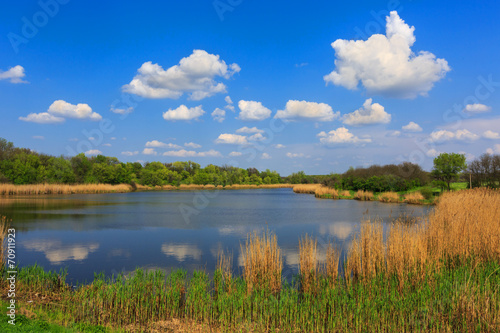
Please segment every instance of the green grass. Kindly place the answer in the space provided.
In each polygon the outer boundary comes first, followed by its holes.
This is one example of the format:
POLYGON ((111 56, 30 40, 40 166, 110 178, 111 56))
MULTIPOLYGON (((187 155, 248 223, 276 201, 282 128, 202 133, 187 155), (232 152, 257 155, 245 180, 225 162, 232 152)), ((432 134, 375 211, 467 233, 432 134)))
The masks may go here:
MULTIPOLYGON (((166 275, 160 272, 145 272, 139 269, 129 278, 105 279, 99 274, 90 286, 82 286, 78 291, 63 291, 61 300, 51 304, 31 306, 31 311, 37 312, 42 319, 32 320, 19 316, 16 332, 107 332, 103 326, 123 327, 132 323, 144 328, 156 321, 178 318, 182 320, 192 320, 210 327, 220 327, 227 331, 248 330, 258 332, 282 330, 287 332, 360 331, 464 331, 493 332, 500 329, 487 314, 500 318, 500 264, 493 262, 475 265, 470 262, 456 267, 451 263, 445 263, 440 271, 428 272, 424 280, 413 284, 411 277, 401 285, 397 277, 380 274, 369 280, 346 285, 341 279, 331 288, 326 278, 319 278, 317 293, 301 293, 297 277, 290 284, 285 283, 279 293, 274 294, 265 288, 258 288, 248 295, 245 281, 240 277, 234 278, 228 286, 218 270, 211 278, 204 272, 195 272, 189 276, 182 270, 166 275), (50 322, 63 322, 70 323, 67 328, 55 325, 50 322)), ((4 320, 0 330, 9 332, 4 320)), ((50 289, 44 288, 41 292, 48 293, 50 289)))

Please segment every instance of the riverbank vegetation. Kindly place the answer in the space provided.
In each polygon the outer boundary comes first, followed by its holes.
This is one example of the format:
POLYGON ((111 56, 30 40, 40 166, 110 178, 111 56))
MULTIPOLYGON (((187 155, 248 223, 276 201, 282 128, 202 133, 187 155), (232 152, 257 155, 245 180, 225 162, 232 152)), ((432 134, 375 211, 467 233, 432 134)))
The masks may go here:
MULTIPOLYGON (((222 254, 213 277, 201 270, 190 274, 180 269, 165 276, 164 272, 136 270, 132 275, 109 277, 97 274, 91 284, 73 288, 65 283, 65 272, 46 272, 40 267, 28 267, 18 270, 18 311, 26 317, 42 319, 62 325, 83 324, 132 331, 152 331, 164 322, 179 321, 189 325, 196 324, 199 331, 288 332, 370 332, 389 331, 448 332, 498 332, 500 328, 500 200, 500 191, 490 189, 475 189, 443 193, 435 209, 425 220, 409 223, 407 218, 396 220, 388 226, 385 239, 380 221, 365 221, 346 253, 341 255, 335 243, 325 244, 308 235, 299 239, 299 275, 281 282, 283 261, 276 237, 270 232, 250 235, 242 247, 244 270, 243 276, 233 275, 229 260, 222 254)), ((6 280, 3 275, 1 288, 6 288, 6 280)))

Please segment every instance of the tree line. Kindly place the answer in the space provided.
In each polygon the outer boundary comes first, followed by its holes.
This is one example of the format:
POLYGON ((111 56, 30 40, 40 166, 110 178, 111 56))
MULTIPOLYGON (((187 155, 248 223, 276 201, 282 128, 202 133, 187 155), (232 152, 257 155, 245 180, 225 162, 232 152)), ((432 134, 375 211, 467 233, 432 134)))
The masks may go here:
POLYGON ((278 172, 269 170, 260 171, 255 168, 244 169, 227 165, 219 166, 210 164, 203 168, 197 163, 191 161, 170 163, 150 162, 143 164, 136 162, 120 162, 117 158, 100 155, 89 157, 82 153, 73 157, 58 157, 38 153, 26 148, 15 147, 13 143, 0 137, 0 183, 25 184, 50 183, 78 184, 85 183, 101 183, 112 184, 135 183, 154 186, 163 185, 198 184, 202 185, 211 184, 217 185, 246 184, 275 184, 282 183, 283 179, 278 172))

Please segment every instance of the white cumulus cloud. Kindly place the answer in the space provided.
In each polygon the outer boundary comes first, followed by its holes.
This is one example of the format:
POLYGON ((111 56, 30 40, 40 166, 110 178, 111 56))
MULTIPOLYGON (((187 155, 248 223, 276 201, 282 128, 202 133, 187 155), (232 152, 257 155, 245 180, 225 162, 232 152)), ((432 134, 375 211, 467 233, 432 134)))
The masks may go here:
POLYGON ((95 149, 93 150, 89 150, 84 153, 84 154, 89 156, 94 155, 99 155, 103 153, 99 150, 95 149))
POLYGON ((220 152, 213 150, 211 150, 204 152, 186 151, 188 150, 180 149, 182 150, 174 151, 168 151, 163 153, 164 156, 186 157, 220 157, 222 156, 220 152))
POLYGON ((261 159, 271 159, 271 157, 268 153, 264 153, 261 155, 261 159))
POLYGON ((15 84, 22 83, 29 83, 21 78, 25 77, 25 71, 23 67, 19 65, 13 66, 15 67, 10 68, 6 71, 0 71, 0 80, 10 80, 10 82, 15 84))
POLYGON ((236 152, 234 151, 230 153, 229 152, 229 156, 233 157, 237 157, 242 155, 242 153, 240 152, 236 152))
POLYGON ((412 121, 410 121, 407 125, 403 126, 402 125, 402 130, 408 132, 420 132, 424 130, 416 123, 412 121))
POLYGON ((262 135, 261 133, 257 133, 248 137, 248 140, 253 141, 263 141, 267 139, 267 138, 262 135))
POLYGON ((290 158, 301 158, 306 156, 302 153, 292 153, 288 152, 287 154, 286 152, 286 156, 290 158))
POLYGON ((238 144, 243 145, 248 144, 247 137, 241 135, 224 133, 219 135, 219 137, 214 141, 218 144, 238 144))
POLYGON ((222 122, 225 120, 225 110, 218 108, 216 108, 211 114, 212 117, 215 121, 222 122))
POLYGON ((271 113, 271 110, 263 106, 261 102, 240 100, 238 103, 238 106, 241 111, 240 112, 238 119, 246 121, 260 121, 270 117, 271 113))
POLYGON ((483 137, 488 139, 497 140, 495 139, 500 139, 500 133, 489 130, 488 130, 483 133, 483 137))
POLYGON ((429 139, 432 142, 441 143, 449 141, 461 141, 470 142, 475 141, 480 138, 478 135, 471 132, 466 129, 452 131, 444 130, 440 130, 432 132, 429 139))
POLYGON ((322 144, 329 145, 343 144, 345 143, 350 144, 363 143, 367 143, 371 142, 371 138, 360 138, 351 133, 350 133, 348 129, 344 127, 341 127, 337 129, 330 131, 327 133, 323 131, 316 135, 319 137, 322 144))
POLYGON ((201 148, 202 146, 193 142, 188 142, 190 143, 184 143, 184 146, 186 147, 195 148, 193 149, 201 148))
POLYGON ((286 146, 282 144, 277 144, 273 146, 276 147, 274 148, 281 149, 286 147, 286 146))
POLYGON ((256 133, 264 133, 264 130, 259 129, 256 127, 254 127, 250 128, 245 126, 245 127, 240 128, 236 130, 236 133, 245 133, 249 134, 256 133))
POLYGON ((475 104, 467 104, 463 110, 463 112, 474 113, 482 113, 491 111, 491 107, 483 104, 477 103, 473 103, 475 104))
POLYGON ((139 154, 139 151, 125 151, 120 153, 123 155, 126 156, 134 156, 139 154))
POLYGON ((363 107, 351 113, 345 114, 343 117, 343 123, 349 125, 358 126, 362 125, 379 124, 388 124, 391 120, 391 115, 386 112, 383 106, 378 103, 372 103, 372 99, 370 98, 364 102, 363 107))
POLYGON ((157 140, 154 140, 146 142, 145 147, 156 148, 179 149, 181 146, 171 143, 167 143, 161 142, 157 140))
POLYGON ((74 105, 67 102, 63 100, 56 100, 49 106, 48 113, 49 113, 55 116, 59 116, 67 118, 82 119, 89 119, 93 121, 98 121, 102 120, 102 116, 95 112, 93 112, 91 107, 87 104, 81 103, 74 105))
POLYGON ((189 108, 185 105, 181 105, 175 109, 170 109, 163 113, 163 118, 168 121, 185 120, 190 120, 197 119, 205 113, 201 105, 195 107, 189 108))
POLYGON ((212 96, 218 93, 226 93, 226 86, 222 83, 215 80, 218 77, 228 79, 236 73, 240 72, 240 67, 235 63, 227 65, 225 61, 221 60, 219 55, 210 54, 203 50, 194 50, 190 56, 181 59, 178 65, 175 65, 165 70, 161 65, 154 64, 150 61, 143 64, 138 70, 137 74, 130 83, 123 86, 122 89, 126 92, 148 98, 170 98, 175 99, 181 96, 185 93, 190 93, 190 99, 197 100, 212 96))
POLYGON ((110 110, 112 112, 118 114, 124 115, 132 113, 134 109, 133 107, 123 108, 117 108, 111 107, 110 110))
POLYGON ((391 11, 390 16, 386 17, 386 35, 374 34, 365 41, 361 40, 345 40, 339 39, 331 44, 336 53, 337 58, 335 61, 336 69, 324 77, 326 83, 331 83, 353 90, 357 88, 360 81, 370 94, 379 94, 384 96, 402 98, 414 98, 418 95, 426 95, 432 88, 435 82, 443 78, 450 69, 449 65, 445 59, 438 58, 433 54, 427 51, 414 52, 411 48, 416 40, 414 34, 415 28, 408 25, 401 19, 396 11, 391 11))
POLYGON ((302 119, 320 121, 332 121, 340 116, 340 112, 333 112, 332 107, 327 104, 323 103, 319 103, 303 101, 293 100, 289 100, 286 105, 284 110, 278 110, 274 118, 289 119, 302 119))
POLYGON ((42 112, 44 113, 31 113, 29 114, 25 117, 19 117, 20 120, 28 122, 32 122, 42 124, 47 124, 62 123, 66 120, 65 119, 61 117, 57 117, 47 112, 42 112))
POLYGON ((142 153, 142 154, 147 155, 157 155, 157 152, 153 149, 155 148, 145 148, 142 153))

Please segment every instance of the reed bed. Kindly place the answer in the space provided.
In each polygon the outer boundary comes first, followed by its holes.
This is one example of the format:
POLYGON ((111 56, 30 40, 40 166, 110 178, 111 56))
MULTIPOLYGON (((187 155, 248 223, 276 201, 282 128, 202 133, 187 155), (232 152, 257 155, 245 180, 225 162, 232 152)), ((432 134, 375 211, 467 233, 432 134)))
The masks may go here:
POLYGON ((255 232, 248 236, 244 248, 241 244, 241 251, 244 255, 244 270, 243 274, 247 285, 248 292, 251 293, 254 288, 264 288, 270 291, 274 294, 279 293, 281 286, 281 278, 283 262, 280 249, 277 244, 277 240, 276 235, 266 231, 260 236, 255 232))
POLYGON ((400 198, 398 193, 394 192, 384 192, 380 194, 379 195, 378 197, 379 201, 389 203, 395 203, 400 202, 400 198))
POLYGON ((421 204, 424 202, 425 198, 420 192, 417 191, 415 192, 408 193, 404 195, 404 202, 411 204, 421 204))
POLYGON ((6 260, 7 239, 6 239, 9 226, 9 222, 8 222, 6 217, 1 215, 0 220, 0 264, 3 268, 5 266, 6 260))
POLYGON ((374 196, 374 194, 373 193, 368 191, 358 190, 354 195, 354 199, 364 201, 368 201, 373 200, 374 196))
POLYGON ((299 185, 294 185, 293 188, 293 192, 297 193, 314 194, 315 194, 316 189, 320 188, 324 185, 318 184, 301 184, 299 185))
POLYGON ((133 189, 130 185, 126 184, 113 185, 107 184, 81 184, 77 185, 55 184, 46 184, 24 185, 0 184, 0 195, 37 195, 60 194, 85 194, 108 193, 114 193, 118 192, 120 193, 129 192, 133 189))
POLYGON ((351 197, 351 195, 350 191, 346 190, 344 190, 340 192, 340 196, 345 197, 351 197))
POLYGON ((333 188, 325 187, 327 186, 323 186, 318 188, 315 190, 315 197, 320 198, 326 198, 337 199, 339 198, 339 194, 337 190, 333 188))
MULTIPOLYGON (((194 272, 190 277, 182 270, 166 275, 160 271, 146 272, 137 269, 132 275, 106 279, 98 274, 92 284, 72 290, 64 284, 64 274, 45 273, 39 268, 24 268, 19 271, 18 290, 29 291, 27 299, 49 311, 58 312, 67 321, 116 326, 132 325, 138 331, 150 331, 150 323, 174 319, 206 325, 206 330, 269 332, 390 332, 500 332, 500 205, 500 190, 476 189, 443 194, 434 211, 426 220, 411 224, 401 217, 389 227, 384 241, 381 221, 363 221, 359 234, 354 239, 344 261, 343 272, 339 277, 339 251, 331 245, 327 246, 325 270, 318 269, 318 242, 307 235, 299 240, 299 284, 281 283, 282 259, 275 235, 269 232, 249 235, 245 244, 241 246, 245 266, 242 277, 233 277, 230 272, 231 257, 219 254, 219 262, 212 283, 205 272, 194 272), (50 295, 50 302, 40 300, 40 290, 43 295, 50 295)), ((7 280, 2 277, 1 283, 4 288, 7 280)))
POLYGON ((317 286, 318 271, 317 252, 317 240, 312 238, 306 234, 303 238, 299 240, 299 261, 300 281, 301 291, 305 293, 310 293, 315 291, 317 286))

